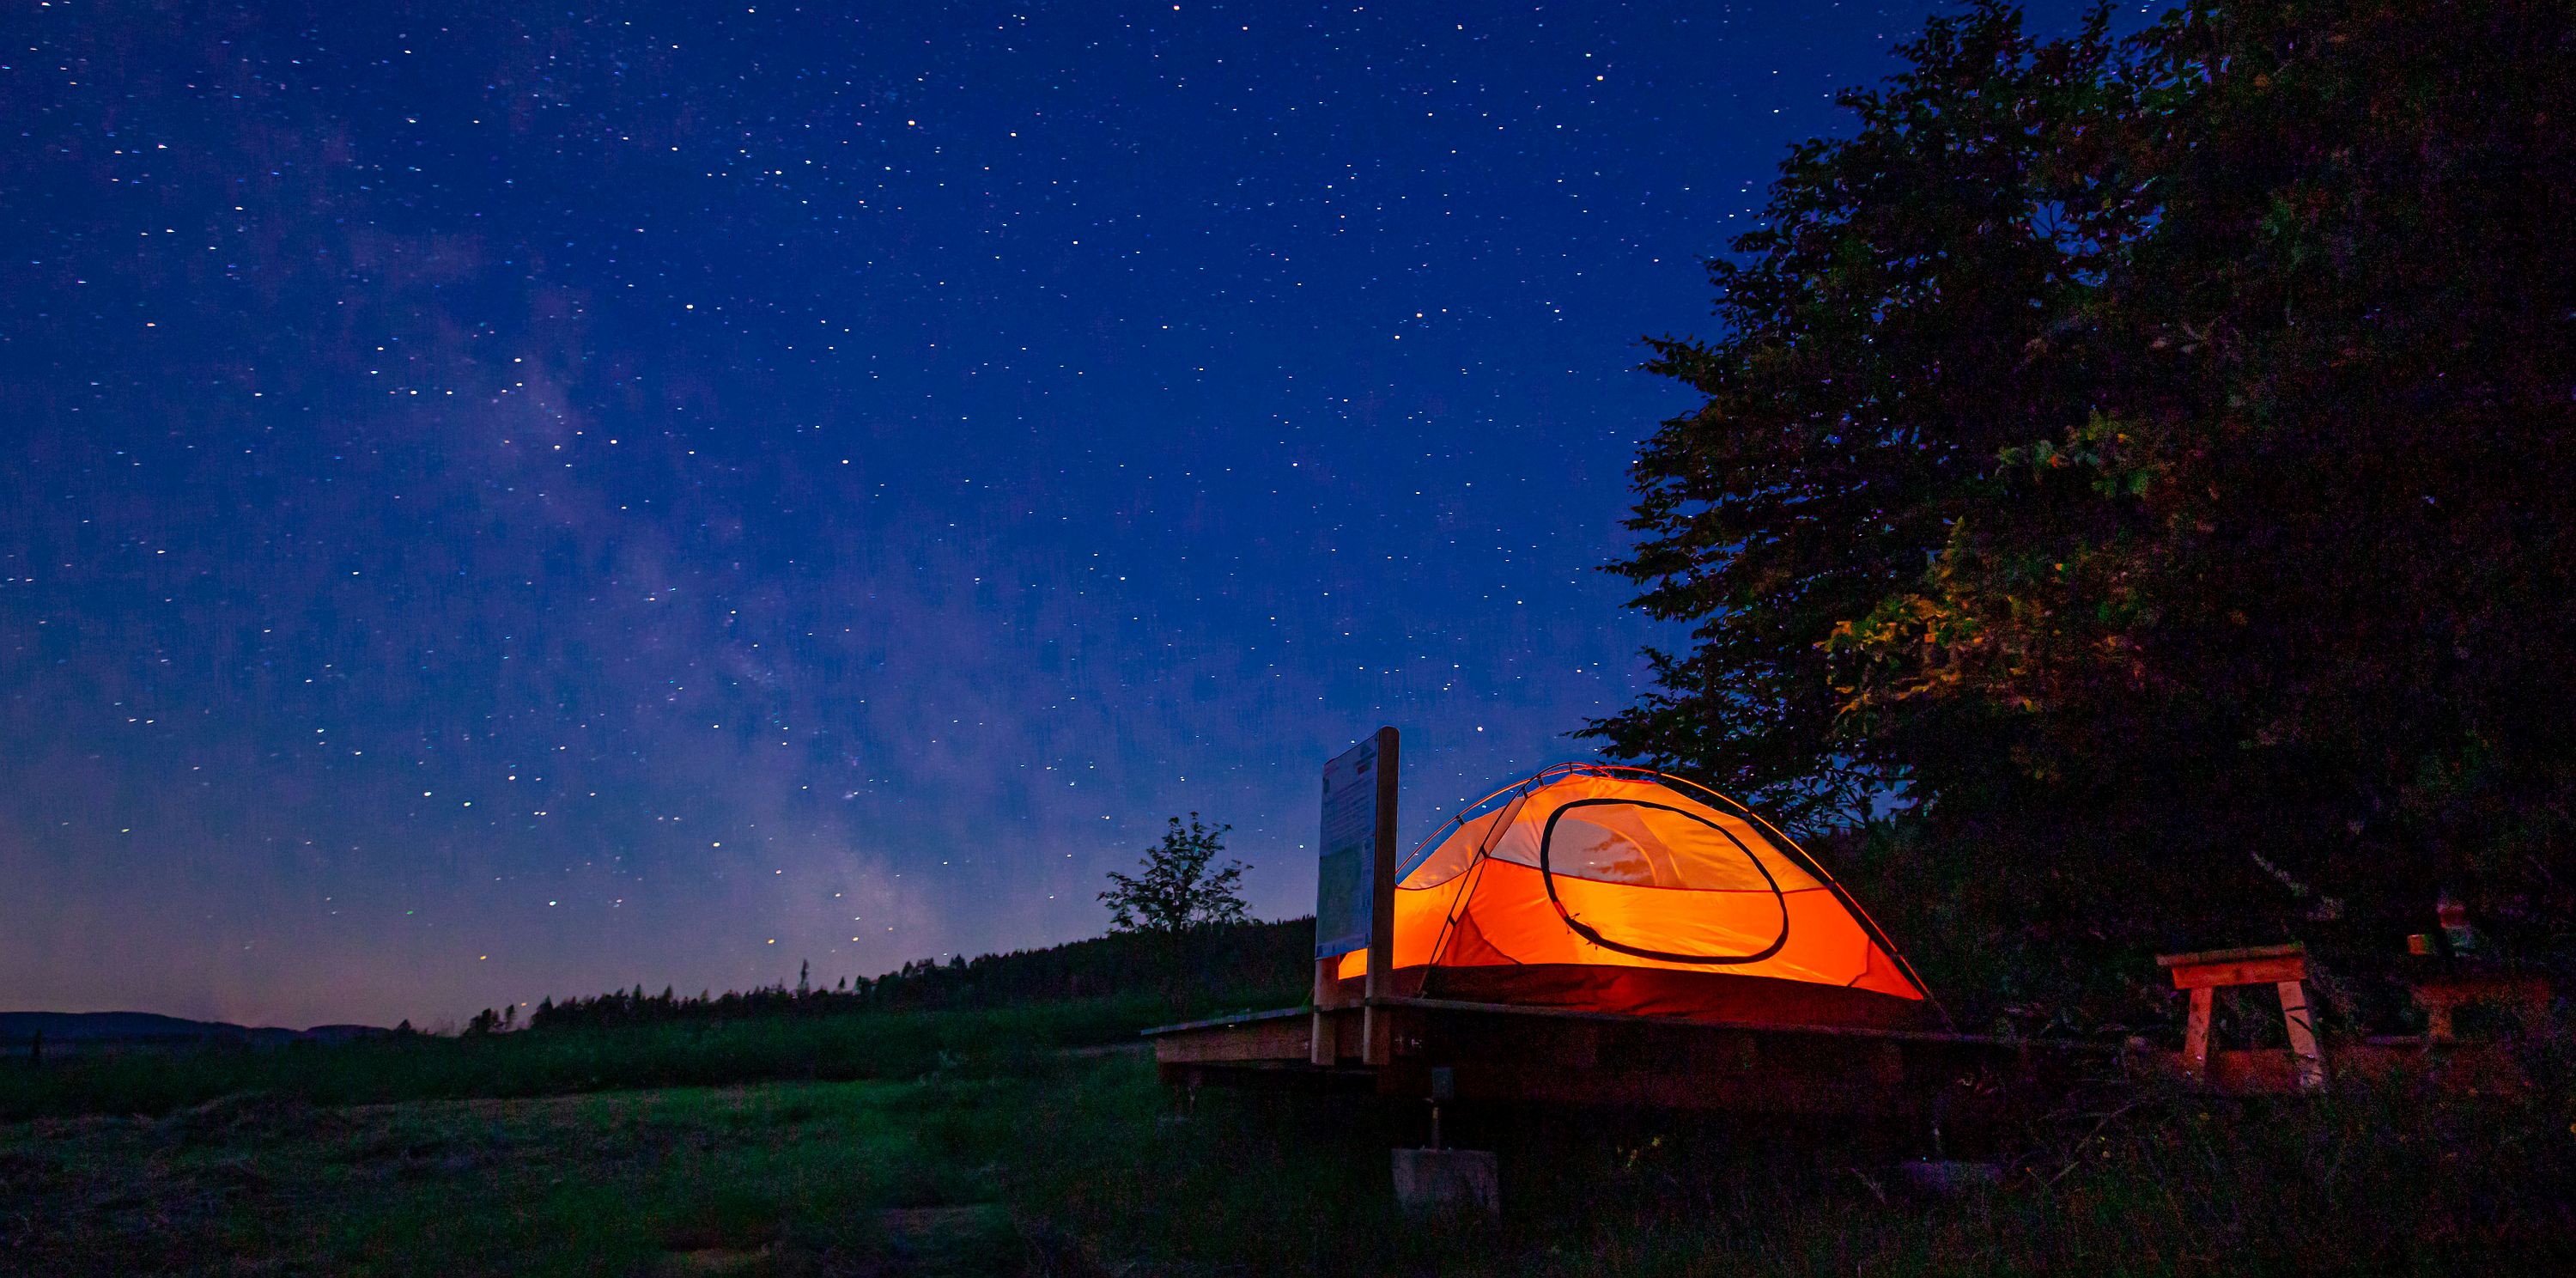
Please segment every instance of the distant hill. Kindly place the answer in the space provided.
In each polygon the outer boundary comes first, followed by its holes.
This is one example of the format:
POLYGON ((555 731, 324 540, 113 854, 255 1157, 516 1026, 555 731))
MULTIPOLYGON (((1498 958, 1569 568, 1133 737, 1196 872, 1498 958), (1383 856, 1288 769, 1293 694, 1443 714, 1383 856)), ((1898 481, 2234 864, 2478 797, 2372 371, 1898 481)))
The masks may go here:
POLYGON ((215 1043, 273 1046, 299 1041, 335 1042, 389 1033, 381 1028, 361 1025, 327 1025, 298 1030, 276 1027, 251 1027, 138 1012, 69 1013, 49 1012, 0 1012, 0 1050, 26 1048, 41 1034, 47 1050, 79 1051, 114 1046, 178 1046, 215 1043))

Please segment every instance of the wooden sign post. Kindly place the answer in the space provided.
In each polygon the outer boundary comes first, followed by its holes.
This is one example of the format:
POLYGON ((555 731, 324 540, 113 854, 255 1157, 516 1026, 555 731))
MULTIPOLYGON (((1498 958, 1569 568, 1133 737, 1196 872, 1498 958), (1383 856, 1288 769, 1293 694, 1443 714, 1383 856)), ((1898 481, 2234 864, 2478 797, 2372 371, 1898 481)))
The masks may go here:
POLYGON ((1395 877, 1398 733, 1384 726, 1371 737, 1329 762, 1324 769, 1318 888, 1310 1063, 1326 1067, 1334 1063, 1339 1053, 1328 1011, 1348 1005, 1338 976, 1342 955, 1364 949, 1368 957, 1363 997, 1362 1061, 1370 1065, 1384 1064, 1387 1029, 1383 1015, 1369 1003, 1393 990, 1390 985, 1395 877))
POLYGON ((1371 874, 1371 911, 1363 1020, 1363 1063, 1373 1067, 1388 1065, 1391 1059, 1391 1025, 1385 1011, 1377 1005, 1380 998, 1393 996, 1393 935, 1397 863, 1398 733, 1392 726, 1381 728, 1376 735, 1379 761, 1375 786, 1374 841, 1376 849, 1371 874))

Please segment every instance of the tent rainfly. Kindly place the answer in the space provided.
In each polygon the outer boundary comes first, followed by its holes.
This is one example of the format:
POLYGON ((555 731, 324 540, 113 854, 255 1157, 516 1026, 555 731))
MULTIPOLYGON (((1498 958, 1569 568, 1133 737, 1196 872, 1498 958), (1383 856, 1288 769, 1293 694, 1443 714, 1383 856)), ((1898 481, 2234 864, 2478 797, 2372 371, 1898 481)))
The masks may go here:
MULTIPOLYGON (((1806 1024, 1899 1029, 1936 1026, 1942 1018, 1909 967, 1867 915, 1803 849, 1748 808, 1693 783, 1640 767, 1563 763, 1464 808, 1400 865, 1393 920, 1393 991, 1412 996, 1738 1023, 1806 1024)), ((1345 954, 1337 971, 1349 995, 1366 975, 1367 953, 1345 954)))

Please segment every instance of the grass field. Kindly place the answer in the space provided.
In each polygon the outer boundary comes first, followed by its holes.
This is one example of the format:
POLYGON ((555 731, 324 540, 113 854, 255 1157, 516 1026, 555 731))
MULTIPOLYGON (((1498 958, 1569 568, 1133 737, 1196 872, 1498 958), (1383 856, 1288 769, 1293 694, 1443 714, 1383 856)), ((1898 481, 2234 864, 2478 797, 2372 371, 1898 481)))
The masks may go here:
MULTIPOLYGON (((2576 1263, 2576 1112, 2563 1085, 2509 1100, 2400 1091, 2269 1106, 2120 1091, 2023 1133, 2006 1187, 1975 1200, 1909 1201, 1883 1167, 1850 1165, 1775 1128, 1566 1113, 1459 1114, 1457 1136, 1502 1153, 1506 1221, 1403 1220, 1392 1206, 1386 1150, 1419 1140, 1419 1106, 1205 1091, 1190 1105, 1164 1093, 1138 1052, 990 1051, 1006 1023, 953 1012, 889 1033, 879 1054, 829 1057, 846 1079, 618 1087, 525 1062, 616 1055, 614 1038, 586 1044, 423 1042, 431 1064, 404 1079, 454 1082, 446 1052, 469 1047, 531 1054, 492 1079, 520 1095, 323 1103, 332 1085, 240 1092, 140 1113, 62 1112, 0 1124, 0 1270, 32 1274, 1071 1274, 1462 1273, 1632 1275, 1964 1273, 2532 1272, 2576 1263), (574 1079, 570 1094, 536 1094, 543 1077, 574 1079)), ((673 1070, 669 1044, 646 1034, 627 1073, 673 1070)), ((871 1016, 845 1027, 797 1030, 811 1046, 865 1037, 871 1016)), ((376 1057, 354 1050, 347 1061, 302 1060, 322 1080, 376 1057)), ((778 1046, 717 1059, 781 1069, 778 1046)), ((1098 1010, 1053 1012, 1067 1039, 1098 1010)))
POLYGON ((972 1062, 980 1070, 1007 1069, 1069 1049, 1136 1042, 1137 1029, 1176 1016, 1161 998, 1130 997, 1030 1004, 989 1010, 916 1011, 655 1024, 457 1037, 418 1035, 337 1044, 172 1053, 148 1050, 64 1057, 33 1070, 0 1060, 0 1120, 83 1114, 154 1114, 247 1092, 327 1106, 447 1099, 551 1096, 592 1091, 770 1081, 910 1078, 972 1062))

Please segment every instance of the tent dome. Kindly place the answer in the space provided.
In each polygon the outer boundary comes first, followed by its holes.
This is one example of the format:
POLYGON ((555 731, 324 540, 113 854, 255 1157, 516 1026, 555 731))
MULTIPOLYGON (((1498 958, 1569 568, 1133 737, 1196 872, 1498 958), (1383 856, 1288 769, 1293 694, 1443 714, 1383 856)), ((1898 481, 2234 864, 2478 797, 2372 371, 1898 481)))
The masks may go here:
MULTIPOLYGON (((1716 1021, 1911 1028, 1937 1023, 1939 1016, 1910 969, 1866 914, 1803 849, 1751 810, 1704 787, 1647 769, 1603 764, 1561 764, 1505 788, 1459 812, 1400 865, 1393 924, 1393 992, 1414 996, 1716 1021)), ((1345 982, 1365 978, 1365 950, 1345 955, 1337 972, 1345 982)))

